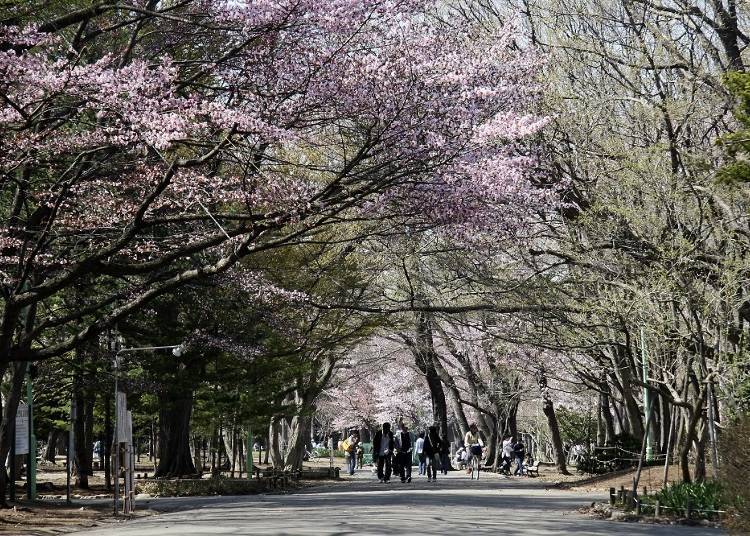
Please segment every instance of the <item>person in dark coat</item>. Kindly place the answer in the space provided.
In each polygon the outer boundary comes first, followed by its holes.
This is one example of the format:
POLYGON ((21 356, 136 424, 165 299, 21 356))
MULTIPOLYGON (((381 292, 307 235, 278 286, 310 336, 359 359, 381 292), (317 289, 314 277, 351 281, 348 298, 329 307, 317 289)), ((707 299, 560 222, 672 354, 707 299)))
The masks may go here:
POLYGON ((437 430, 435 426, 430 426, 425 436, 423 451, 425 461, 426 473, 428 477, 428 482, 436 480, 438 459, 441 447, 441 442, 437 430))
POLYGON ((513 445, 513 453, 516 460, 516 468, 513 475, 524 475, 524 464, 523 464, 526 452, 525 450, 525 446, 521 440, 520 440, 513 445))
POLYGON ((396 433, 394 437, 394 443, 396 451, 396 471, 402 483, 410 483, 412 478, 411 476, 412 466, 412 447, 411 438, 407 426, 402 423, 400 428, 396 433))
POLYGON ((391 474, 391 457, 394 450, 394 438, 390 428, 390 423, 384 422, 381 428, 375 435, 373 441, 373 455, 377 461, 377 473, 380 482, 389 482, 391 474))
POLYGON ((440 439, 440 453, 441 471, 443 475, 447 475, 448 471, 451 467, 450 462, 450 442, 445 434, 440 439))

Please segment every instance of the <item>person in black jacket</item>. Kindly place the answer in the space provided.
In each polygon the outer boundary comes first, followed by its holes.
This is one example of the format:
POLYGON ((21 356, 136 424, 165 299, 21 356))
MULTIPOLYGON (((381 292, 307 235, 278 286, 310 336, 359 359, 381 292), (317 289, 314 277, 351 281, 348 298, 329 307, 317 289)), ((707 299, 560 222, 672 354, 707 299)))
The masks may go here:
POLYGON ((450 442, 445 434, 440 439, 440 453, 441 471, 443 475, 447 475, 450 468, 450 442))
POLYGON ((524 468, 523 463, 525 456, 525 446, 520 438, 513 446, 513 453, 516 460, 516 468, 513 475, 524 475, 524 468))
POLYGON ((402 483, 410 483, 412 478, 411 476, 412 466, 412 447, 411 438, 407 426, 402 423, 400 429, 396 431, 394 438, 394 442, 396 453, 396 471, 402 483))
POLYGON ((394 448, 394 438, 390 428, 390 423, 384 422, 381 428, 375 435, 373 441, 373 455, 377 461, 377 473, 380 482, 389 482, 391 474, 391 458, 394 448))
POLYGON ((436 480, 438 457, 440 453, 441 444, 436 427, 431 425, 426 433, 423 448, 423 453, 425 458, 426 468, 426 473, 428 477, 428 482, 436 480))

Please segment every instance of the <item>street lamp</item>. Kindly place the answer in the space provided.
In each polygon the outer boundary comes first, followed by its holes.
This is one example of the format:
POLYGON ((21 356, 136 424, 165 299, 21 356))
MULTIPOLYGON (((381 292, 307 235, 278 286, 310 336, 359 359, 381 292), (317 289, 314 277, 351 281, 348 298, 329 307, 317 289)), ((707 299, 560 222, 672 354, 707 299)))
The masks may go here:
POLYGON ((121 354, 171 349, 173 356, 179 358, 184 354, 186 347, 185 342, 175 345, 136 347, 122 348, 123 337, 118 334, 114 341, 113 349, 114 353, 113 366, 114 364, 114 378, 115 422, 113 442, 114 446, 113 450, 116 462, 114 470, 114 488, 113 511, 115 517, 118 513, 119 499, 119 469, 120 471, 119 456, 118 417, 118 396, 119 388, 118 384, 119 378, 120 358, 121 354))

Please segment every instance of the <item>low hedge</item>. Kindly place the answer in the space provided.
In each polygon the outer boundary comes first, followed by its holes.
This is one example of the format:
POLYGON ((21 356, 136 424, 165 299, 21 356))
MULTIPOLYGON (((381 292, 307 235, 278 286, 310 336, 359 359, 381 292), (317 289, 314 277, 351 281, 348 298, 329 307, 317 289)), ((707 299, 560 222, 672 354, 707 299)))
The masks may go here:
POLYGON ((245 495, 259 493, 266 490, 266 482, 262 480, 257 480, 218 478, 208 479, 154 479, 136 483, 136 493, 144 493, 152 496, 171 497, 221 495, 245 495))

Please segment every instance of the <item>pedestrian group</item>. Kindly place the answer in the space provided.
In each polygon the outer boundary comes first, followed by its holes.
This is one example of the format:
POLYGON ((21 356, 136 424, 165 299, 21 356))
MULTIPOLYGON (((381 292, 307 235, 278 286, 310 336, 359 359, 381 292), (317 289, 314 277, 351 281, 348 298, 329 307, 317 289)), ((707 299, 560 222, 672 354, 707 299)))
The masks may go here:
MULTIPOLYGON (((392 475, 396 475, 402 483, 410 483, 412 479, 412 457, 416 452, 419 475, 427 475, 429 482, 436 481, 438 470, 445 476, 450 468, 450 443, 446 436, 439 436, 436 426, 430 426, 427 431, 418 433, 413 445, 407 425, 402 422, 398 423, 395 432, 391 430, 391 424, 386 421, 374 436, 372 446, 373 463, 376 467, 378 482, 389 482, 392 475)), ((467 473, 471 472, 472 458, 477 457, 481 460, 484 446, 476 424, 471 424, 464 438, 463 446, 459 448, 455 455, 455 461, 459 468, 465 465, 467 473)), ((516 463, 514 475, 524 474, 525 446, 521 440, 513 441, 512 436, 502 440, 502 447, 500 472, 510 476, 512 462, 516 463)), ((354 475, 356 467, 362 469, 364 451, 357 431, 353 431, 341 444, 341 448, 346 452, 348 474, 354 475)))

